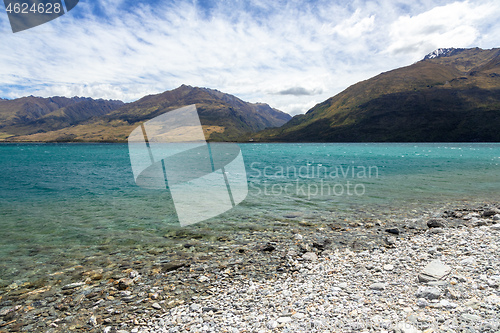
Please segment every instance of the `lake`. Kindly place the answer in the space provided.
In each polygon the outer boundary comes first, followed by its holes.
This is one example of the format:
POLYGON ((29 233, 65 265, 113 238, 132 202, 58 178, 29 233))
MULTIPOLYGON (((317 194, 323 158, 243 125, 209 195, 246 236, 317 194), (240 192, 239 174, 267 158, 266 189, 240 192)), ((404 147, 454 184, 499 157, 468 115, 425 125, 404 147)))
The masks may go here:
MULTIPOLYGON (((411 143, 377 144, 248 144, 239 144, 245 162, 249 191, 248 196, 241 204, 221 215, 186 228, 206 233, 266 226, 281 220, 318 220, 328 223, 340 220, 370 218, 408 218, 426 211, 438 211, 444 207, 464 203, 477 203, 500 202, 500 144, 483 143, 471 144, 415 144, 411 143)), ((82 258, 101 252, 117 253, 132 247, 146 250, 151 247, 175 245, 173 241, 164 237, 166 233, 180 228, 169 191, 144 189, 135 184, 126 144, 69 144, 0 144, 0 258, 0 277, 4 284, 19 281, 75 263, 82 258)), ((196 193, 192 202, 196 205, 196 193)))

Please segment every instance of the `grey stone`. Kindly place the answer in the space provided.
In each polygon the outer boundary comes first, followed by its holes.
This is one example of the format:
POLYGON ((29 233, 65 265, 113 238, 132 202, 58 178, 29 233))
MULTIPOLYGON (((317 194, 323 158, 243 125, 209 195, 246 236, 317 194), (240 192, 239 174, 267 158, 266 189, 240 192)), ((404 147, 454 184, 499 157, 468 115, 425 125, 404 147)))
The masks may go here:
POLYGON ((269 321, 266 326, 267 326, 268 329, 274 329, 278 327, 278 322, 273 320, 271 321, 269 321))
POLYGON ((428 230, 427 233, 432 234, 439 234, 444 233, 444 230, 441 228, 432 228, 428 230))
POLYGON ((287 316, 283 316, 285 317, 279 317, 277 320, 277 322, 281 324, 285 324, 291 322, 292 320, 292 318, 287 316))
POLYGON ((119 290, 126 290, 126 289, 134 284, 134 280, 132 279, 127 278, 123 278, 118 281, 118 285, 117 286, 119 290))
POLYGON ((469 222, 469 225, 472 226, 476 225, 478 223, 479 219, 480 218, 471 218, 469 222))
POLYGON ((2 308, 0 311, 0 317, 2 317, 6 316, 10 313, 18 310, 22 306, 13 306, 15 307, 10 307, 2 308))
POLYGON ((390 246, 392 246, 396 244, 397 240, 394 236, 388 236, 384 238, 385 243, 390 246))
POLYGON ((427 283, 428 286, 441 287, 447 287, 449 285, 447 281, 443 280, 438 280, 440 281, 431 281, 427 283))
POLYGON ((264 245, 261 249, 261 251, 266 252, 271 252, 275 250, 277 248, 273 245, 268 243, 269 244, 264 245))
POLYGON ((432 281, 436 281, 440 280, 446 276, 451 272, 451 267, 445 264, 438 259, 436 259, 427 264, 420 274, 418 276, 419 282, 423 282, 423 283, 432 281))
POLYGON ((309 261, 313 261, 313 262, 318 260, 318 257, 316 253, 312 252, 309 252, 305 253, 302 257, 304 260, 309 261))
POLYGON ((475 257, 471 256, 460 261, 460 265, 464 266, 475 265, 477 261, 475 257))
POLYGON ((299 320, 304 318, 307 316, 304 313, 299 312, 295 313, 293 316, 292 314, 292 318, 296 319, 300 319, 299 320))
POLYGON ((86 284, 83 282, 77 282, 79 283, 74 283, 66 285, 62 287, 62 290, 68 290, 75 289, 84 285, 86 284))
POLYGON ((342 291, 342 288, 336 287, 332 287, 331 290, 332 294, 336 295, 337 294, 341 291, 342 291))
POLYGON ((98 325, 96 317, 93 315, 92 315, 89 320, 89 324, 94 327, 97 327, 98 325))
POLYGON ((455 303, 451 302, 448 300, 441 300, 439 304, 443 307, 449 309, 453 309, 459 306, 455 303))
POLYGON ((474 226, 481 227, 479 226, 484 226, 488 225, 488 221, 483 219, 480 219, 476 221, 474 225, 474 226))
POLYGON ((202 308, 202 311, 205 312, 217 312, 218 310, 217 308, 211 307, 206 307, 202 308))
POLYGON ((203 275, 199 277, 198 280, 198 281, 202 283, 207 281, 211 279, 210 278, 204 275, 203 275))
POLYGON ((494 288, 495 289, 500 287, 500 281, 495 279, 491 279, 487 281, 487 283, 490 288, 494 288))
POLYGON ((155 302, 156 303, 154 303, 151 305, 154 309, 159 310, 163 309, 162 308, 160 304, 155 302))
POLYGON ((140 276, 140 274, 136 271, 134 270, 129 273, 129 278, 134 279, 140 276))
POLYGON ((453 277, 451 278, 455 279, 460 282, 467 282, 468 279, 462 275, 456 274, 455 274, 451 276, 453 277))
POLYGON ((461 318, 467 321, 480 321, 482 318, 480 316, 466 313, 461 315, 461 318))
POLYGON ((346 282, 342 282, 340 283, 336 286, 342 289, 346 289, 348 286, 348 284, 346 282))
POLYGON ((191 304, 190 309, 190 310, 194 312, 198 312, 201 308, 201 306, 197 304, 191 304))
POLYGON ((424 308, 428 306, 429 304, 426 299, 422 298, 419 298, 416 303, 417 306, 421 308, 424 308))
POLYGON ((447 297, 448 297, 455 300, 462 298, 461 292, 455 287, 450 286, 446 289, 446 293, 447 297))
POLYGON ((427 226, 430 228, 445 228, 446 226, 446 220, 442 218, 432 218, 427 221, 427 226))
POLYGON ((439 288, 431 287, 420 287, 416 293, 416 297, 421 298, 427 299, 428 300, 437 299, 441 296, 442 292, 439 288))
POLYGON ((136 298, 136 296, 135 295, 131 295, 129 296, 123 297, 122 299, 125 303, 129 303, 133 302, 136 298))
POLYGON ((398 228, 394 227, 390 228, 385 229, 385 231, 389 233, 398 235, 400 234, 400 230, 398 228))
POLYGON ((494 295, 495 294, 488 296, 485 300, 486 302, 491 304, 500 305, 500 296, 494 295))
POLYGON ((487 209, 483 212, 482 216, 485 217, 489 217, 494 216, 498 214, 500 214, 500 209, 496 208, 490 208, 492 209, 487 209))
POLYGON ((171 261, 173 262, 168 262, 163 264, 162 267, 162 271, 164 272, 168 272, 177 270, 183 267, 187 266, 187 263, 178 261, 171 261))
POLYGON ((384 283, 374 283, 369 286, 370 289, 374 290, 378 290, 380 291, 385 290, 386 286, 386 284, 384 283))
POLYGON ((437 250, 437 247, 433 247, 431 248, 427 251, 431 254, 435 254, 440 251, 437 250))
POLYGON ((491 226, 490 225, 490 229, 496 231, 500 231, 500 224, 495 224, 491 226))
POLYGON ((470 220, 474 218, 478 218, 482 216, 481 215, 477 213, 470 213, 463 217, 463 220, 470 220))
POLYGON ((478 299, 474 298, 470 299, 464 303, 465 307, 469 307, 473 309, 478 309, 480 306, 480 301, 478 299))

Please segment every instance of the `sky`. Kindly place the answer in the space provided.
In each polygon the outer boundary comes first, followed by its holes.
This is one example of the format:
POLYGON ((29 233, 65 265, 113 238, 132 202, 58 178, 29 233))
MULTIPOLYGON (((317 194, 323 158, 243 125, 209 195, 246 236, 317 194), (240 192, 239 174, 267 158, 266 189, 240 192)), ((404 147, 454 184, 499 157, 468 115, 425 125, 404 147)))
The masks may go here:
POLYGON ((0 97, 9 99, 32 95, 45 97, 54 96, 77 96, 134 101, 144 96, 173 89, 183 84, 216 89, 250 102, 263 102, 293 115, 302 113, 353 84, 389 70, 415 63, 437 48, 459 48, 478 47, 486 49, 500 47, 500 0, 459 1, 431 0, 330 1, 198 0, 171 1, 167 0, 81 0, 75 8, 58 19, 22 32, 12 33, 4 6, 0 4, 0 97))

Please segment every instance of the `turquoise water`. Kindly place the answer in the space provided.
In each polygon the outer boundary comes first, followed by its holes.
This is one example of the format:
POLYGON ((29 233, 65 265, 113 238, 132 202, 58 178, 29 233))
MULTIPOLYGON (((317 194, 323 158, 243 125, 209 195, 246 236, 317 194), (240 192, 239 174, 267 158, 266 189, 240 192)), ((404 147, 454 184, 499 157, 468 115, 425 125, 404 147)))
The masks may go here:
MULTIPOLYGON (((189 228, 204 232, 248 228, 258 225, 262 227, 282 219, 318 219, 326 223, 350 216, 354 218, 394 215, 404 217, 407 212, 443 207, 450 203, 463 202, 500 202, 500 144, 244 144, 240 145, 245 161, 250 192, 246 200, 231 211, 189 228)), ((169 191, 143 189, 135 185, 126 144, 0 144, 0 279, 10 281, 31 271, 27 268, 40 264, 49 269, 90 254, 94 251, 119 251, 128 247, 169 246, 169 239, 162 236, 179 228, 169 191)))

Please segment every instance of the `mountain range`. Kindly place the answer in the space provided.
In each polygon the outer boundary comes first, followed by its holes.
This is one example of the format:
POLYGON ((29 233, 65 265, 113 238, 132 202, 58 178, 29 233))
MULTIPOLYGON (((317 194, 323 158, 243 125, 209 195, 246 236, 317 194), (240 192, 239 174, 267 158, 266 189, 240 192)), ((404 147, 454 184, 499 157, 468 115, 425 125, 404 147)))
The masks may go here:
POLYGON ((247 103, 236 97, 216 90, 183 85, 176 89, 159 94, 146 96, 132 103, 76 97, 72 98, 61 97, 43 98, 30 96, 12 100, 0 99, 0 141, 71 141, 94 142, 125 142, 131 131, 140 124, 165 112, 191 104, 196 104, 206 138, 213 141, 302 142, 500 142, 500 48, 485 50, 479 48, 465 49, 447 48, 434 51, 412 65, 385 72, 349 87, 340 93, 315 106, 304 114, 292 117, 263 103, 247 103))
POLYGON ((98 100, 76 97, 72 98, 60 97, 43 98, 30 96, 12 100, 0 100, 0 141, 26 141, 57 142, 66 141, 89 142, 125 142, 131 131, 141 123, 171 110, 192 104, 196 104, 206 138, 213 141, 231 141, 267 128, 281 126, 292 117, 263 103, 248 103, 234 96, 210 89, 183 85, 176 89, 159 94, 146 96, 134 102, 126 104, 120 101, 106 100, 98 100))
POLYGON ((500 49, 483 50, 478 48, 468 49, 449 48, 436 50, 420 61, 409 66, 383 73, 365 81, 352 85, 342 92, 315 106, 305 114, 296 116, 281 128, 266 130, 253 136, 254 141, 316 142, 500 142, 500 49))

